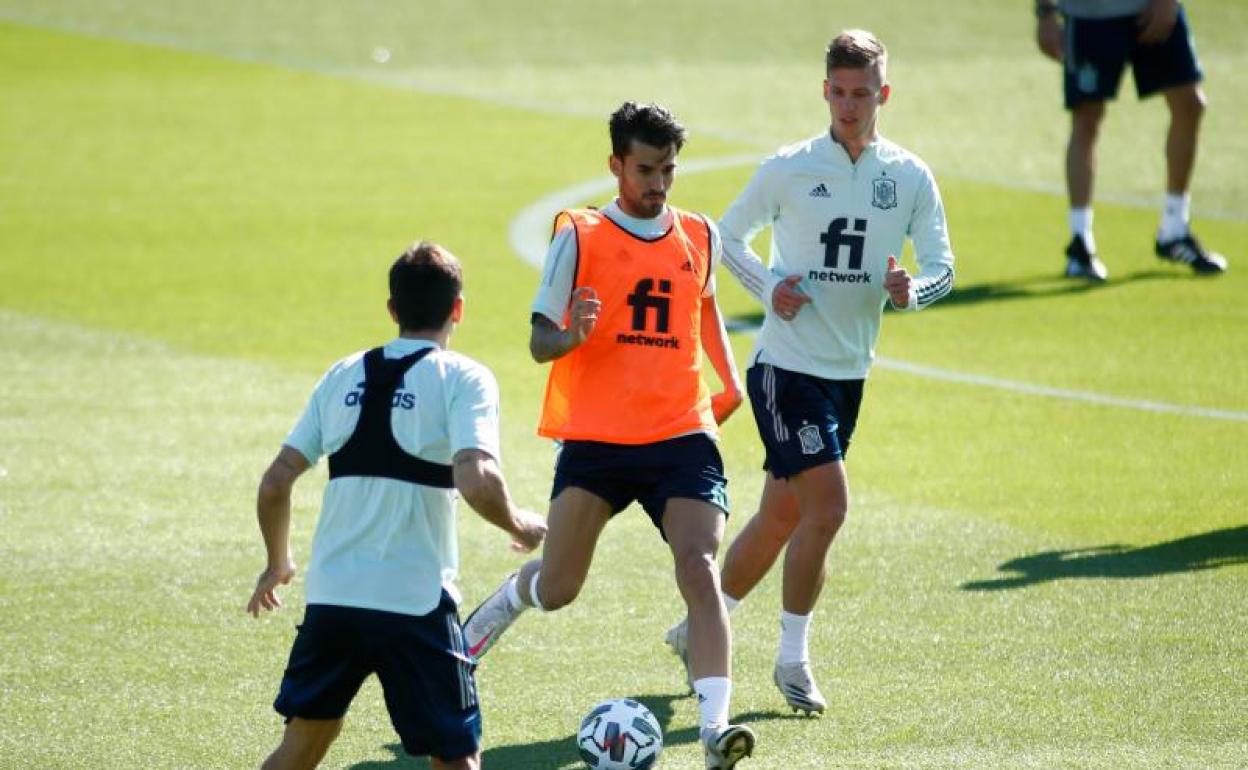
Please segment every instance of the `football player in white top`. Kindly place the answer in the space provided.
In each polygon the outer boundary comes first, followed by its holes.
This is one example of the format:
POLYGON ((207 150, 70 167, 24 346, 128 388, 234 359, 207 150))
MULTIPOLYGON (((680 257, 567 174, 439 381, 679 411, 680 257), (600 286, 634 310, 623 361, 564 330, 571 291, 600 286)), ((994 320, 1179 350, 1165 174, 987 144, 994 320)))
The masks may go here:
POLYGON ((291 581, 296 569, 289 548, 291 490, 298 476, 327 454, 330 476, 313 544, 307 583, 307 606, 274 707, 288 720, 281 744, 263 764, 265 770, 316 767, 340 730, 344 714, 366 676, 376 672, 386 692, 387 708, 407 754, 430 756, 434 770, 475 770, 480 767, 480 715, 472 669, 457 614, 455 516, 456 493, 484 518, 509 534, 515 549, 529 552, 542 542, 546 529, 544 519, 513 504, 499 466, 498 388, 488 368, 446 348, 463 311, 461 267, 450 251, 423 241, 401 255, 391 268, 389 309, 400 336, 384 346, 340 360, 321 378, 300 420, 265 473, 259 489, 256 509, 268 559, 246 608, 253 615, 282 606, 276 588, 291 581))
MULTIPOLYGON (((941 199, 931 172, 918 157, 878 135, 878 114, 890 97, 884 46, 869 32, 849 29, 828 45, 823 90, 832 117, 829 131, 782 150, 764 161, 720 222, 725 266, 767 308, 747 374, 747 388, 766 453, 766 477, 760 509, 729 547, 721 576, 729 610, 762 579, 784 548, 782 635, 773 678, 792 708, 820 714, 827 705, 811 676, 807 642, 811 614, 825 579, 825 556, 845 517, 850 495, 843 460, 855 425, 864 382, 871 365, 885 301, 898 310, 917 311, 946 295, 953 285, 953 261, 941 199), (772 228, 770 269, 764 265, 749 243, 766 225, 772 228), (919 271, 914 277, 897 261, 907 236, 912 240, 919 271)), ((668 642, 679 655, 685 645, 683 621, 668 632, 668 642)))

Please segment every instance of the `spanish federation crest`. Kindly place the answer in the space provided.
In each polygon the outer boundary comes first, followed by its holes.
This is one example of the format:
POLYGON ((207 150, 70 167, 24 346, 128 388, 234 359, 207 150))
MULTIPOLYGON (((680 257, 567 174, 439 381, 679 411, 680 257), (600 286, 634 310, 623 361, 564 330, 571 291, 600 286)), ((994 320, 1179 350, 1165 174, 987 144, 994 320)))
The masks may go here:
POLYGON ((885 210, 897 207, 896 181, 886 176, 873 180, 873 192, 872 205, 877 208, 885 210))
POLYGON ((819 429, 818 425, 805 425, 797 431, 802 453, 806 455, 811 455, 819 453, 825 447, 819 429))

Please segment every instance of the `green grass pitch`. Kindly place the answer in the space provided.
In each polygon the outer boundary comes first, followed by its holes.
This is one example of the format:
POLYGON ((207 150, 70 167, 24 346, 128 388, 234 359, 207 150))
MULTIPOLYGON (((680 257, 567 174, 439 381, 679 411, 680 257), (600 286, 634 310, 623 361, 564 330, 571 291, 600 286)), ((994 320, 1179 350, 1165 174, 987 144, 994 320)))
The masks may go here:
MULTIPOLYGON (((926 157, 942 186, 959 267, 956 293, 924 314, 887 316, 849 467, 855 498, 816 618, 811 650, 831 709, 821 721, 792 717, 770 683, 780 583, 774 574, 734 613, 734 711, 759 733, 753 768, 1240 768, 1248 765, 1248 260, 1247 108, 1248 8, 1237 2, 1188 2, 1211 99, 1193 196, 1197 232, 1232 262, 1228 275, 1203 281, 1151 257, 1165 108, 1135 101, 1128 79, 1105 128, 1096 231, 1112 281, 1094 289, 1058 279, 1065 238, 1058 72, 1035 52, 1027 4, 876 2, 505 3, 277 3, 0 0, 0 768, 256 767, 281 735, 272 700, 303 603, 300 584, 285 590, 286 608, 257 622, 241 612, 263 558, 254 520, 254 486, 325 365, 388 337, 383 270, 407 241, 424 236, 446 243, 466 263, 468 314, 452 345, 492 366, 502 383, 505 466, 518 500, 540 510, 550 487, 552 449, 533 434, 545 371, 527 358, 527 308, 538 274, 508 247, 510 221, 534 200, 607 173, 605 117, 623 98, 663 100, 693 129, 686 161, 763 152, 826 126, 819 90, 822 44, 841 26, 868 26, 890 44, 895 98, 883 113, 883 132, 926 157)), ((663 768, 700 767, 695 708, 661 633, 682 612, 665 546, 633 509, 609 526, 582 599, 548 618, 530 613, 480 667, 486 766, 498 770, 571 770, 578 765, 571 738, 583 711, 603 697, 638 696, 654 710, 667 732, 663 768)), ((429 767, 401 755, 375 683, 366 684, 324 766, 365 770, 429 767)), ((466 511, 461 517, 462 583, 470 608, 520 563, 500 534, 466 511)), ((723 444, 733 497, 732 536, 757 504, 761 451, 746 413, 727 424, 723 444)), ((744 165, 678 177, 674 203, 719 215, 749 176, 744 165)), ((296 488, 295 557, 305 563, 325 472, 320 468, 296 488)), ((719 280, 727 314, 746 318, 757 309, 726 273, 719 280)), ((743 366, 751 339, 739 333, 733 343, 743 366)))

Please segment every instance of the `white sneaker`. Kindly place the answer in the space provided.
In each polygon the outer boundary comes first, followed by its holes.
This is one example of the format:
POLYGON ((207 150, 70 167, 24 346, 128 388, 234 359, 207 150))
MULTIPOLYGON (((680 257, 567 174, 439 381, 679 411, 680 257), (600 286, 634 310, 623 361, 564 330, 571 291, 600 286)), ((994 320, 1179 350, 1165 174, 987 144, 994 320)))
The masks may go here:
POLYGON ((687 617, 667 630, 665 637, 665 643, 670 647, 672 652, 679 657, 685 669, 686 682, 691 692, 693 688, 693 676, 689 665, 688 646, 688 622, 687 617))
POLYGON ((826 700, 814 682, 809 663, 805 660, 794 663, 786 664, 776 663, 773 673, 773 680, 784 696, 787 703, 795 712, 800 710, 809 715, 813 713, 822 714, 826 708, 826 700))
POLYGON ((755 743, 755 736, 749 728, 741 725, 729 725, 719 730, 704 728, 701 732, 701 738, 705 748, 706 770, 732 770, 741 759, 752 755, 755 743))
POLYGON ((463 625, 464 636, 468 646, 467 654, 478 661, 498 640, 501 635, 523 611, 524 607, 513 607, 507 596, 508 587, 515 581, 518 573, 512 573, 497 590, 470 614, 463 625))

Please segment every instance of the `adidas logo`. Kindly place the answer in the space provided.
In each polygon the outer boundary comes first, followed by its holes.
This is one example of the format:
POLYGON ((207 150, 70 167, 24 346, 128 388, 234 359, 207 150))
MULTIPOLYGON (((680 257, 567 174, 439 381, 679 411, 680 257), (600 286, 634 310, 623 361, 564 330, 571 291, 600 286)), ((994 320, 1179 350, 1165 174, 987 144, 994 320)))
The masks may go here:
POLYGON ((823 183, 820 183, 809 193, 810 197, 831 198, 831 194, 823 183))

